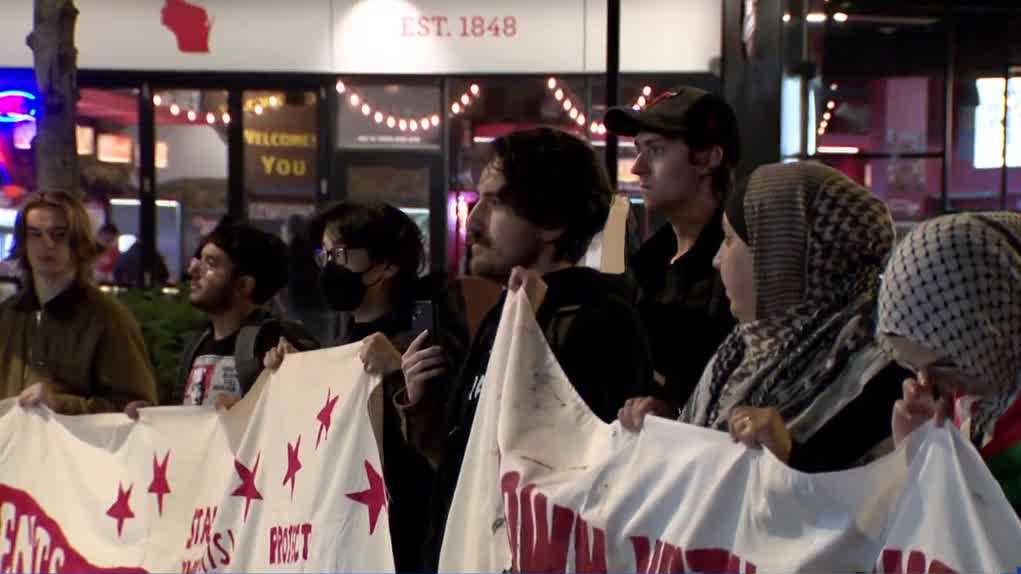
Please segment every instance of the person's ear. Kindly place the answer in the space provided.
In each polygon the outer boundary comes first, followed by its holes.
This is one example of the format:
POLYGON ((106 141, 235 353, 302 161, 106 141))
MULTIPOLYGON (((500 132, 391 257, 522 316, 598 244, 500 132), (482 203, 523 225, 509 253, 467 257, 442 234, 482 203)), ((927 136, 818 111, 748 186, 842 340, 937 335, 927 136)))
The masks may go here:
POLYGON ((254 299, 254 291, 256 286, 256 282, 255 278, 249 275, 243 275, 236 280, 236 287, 240 295, 244 296, 251 299, 254 299))
POLYGON ((724 160, 724 152, 721 146, 715 145, 705 150, 699 151, 694 154, 696 167, 704 176, 712 173, 722 165, 724 160))

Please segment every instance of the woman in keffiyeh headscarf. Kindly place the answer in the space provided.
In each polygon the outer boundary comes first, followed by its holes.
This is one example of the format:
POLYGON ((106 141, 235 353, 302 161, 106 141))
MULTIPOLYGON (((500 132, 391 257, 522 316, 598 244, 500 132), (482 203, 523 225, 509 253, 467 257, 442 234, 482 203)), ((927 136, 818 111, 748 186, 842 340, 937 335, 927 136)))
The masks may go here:
POLYGON ((948 414, 976 445, 1016 510, 1021 508, 1021 408, 1015 400, 1021 387, 1021 215, 1009 213, 978 213, 943 216, 918 225, 898 246, 887 268, 879 300, 879 337, 895 359, 917 375, 903 384, 904 399, 897 402, 893 416, 894 438, 898 442, 931 417, 940 425, 948 414))
MULTIPOLYGON (((762 166, 752 173, 747 185, 727 200, 724 221, 725 238, 716 259, 738 326, 716 352, 679 419, 684 422, 727 431, 747 444, 763 444, 794 467, 806 470, 830 470, 851 465, 890 436, 888 413, 896 399, 903 376, 873 340, 873 320, 880 273, 893 244, 895 230, 884 202, 837 170, 813 162, 762 166)), ((622 423, 629 426, 627 407, 621 414, 622 423)))

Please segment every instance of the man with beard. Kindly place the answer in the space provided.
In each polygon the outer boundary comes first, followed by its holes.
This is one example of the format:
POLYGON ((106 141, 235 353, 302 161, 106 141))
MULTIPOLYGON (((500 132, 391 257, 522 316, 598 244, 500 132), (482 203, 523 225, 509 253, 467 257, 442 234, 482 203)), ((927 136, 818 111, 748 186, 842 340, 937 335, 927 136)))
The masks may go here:
MULTIPOLYGON (((491 160, 483 171, 478 186, 479 200, 469 216, 470 273, 506 284, 512 289, 523 288, 537 311, 537 320, 565 374, 595 414, 610 423, 627 398, 653 391, 651 359, 639 318, 629 302, 630 287, 593 269, 578 266, 593 236, 604 227, 614 193, 599 158, 586 143, 567 133, 548 128, 537 128, 504 135, 493 142, 491 160)), ((407 439, 438 468, 432 503, 430 540, 426 543, 429 562, 434 567, 447 515, 462 463, 504 303, 503 297, 478 328, 462 364, 456 377, 447 381, 448 365, 442 345, 427 346, 425 333, 416 338, 401 359, 407 390, 395 399, 404 419, 407 439)))
MULTIPOLYGON (((277 344, 283 333, 282 323, 262 307, 287 281, 286 247, 280 238, 245 224, 233 223, 225 217, 210 234, 204 238, 187 269, 190 280, 190 303, 207 314, 210 324, 185 350, 178 371, 177 397, 186 405, 215 405, 218 400, 239 399, 249 390, 260 372, 264 355, 277 344), (238 349, 253 348, 250 358, 238 356, 238 349)), ((149 406, 148 402, 136 401, 126 406, 125 413, 137 419, 137 408, 149 406)))

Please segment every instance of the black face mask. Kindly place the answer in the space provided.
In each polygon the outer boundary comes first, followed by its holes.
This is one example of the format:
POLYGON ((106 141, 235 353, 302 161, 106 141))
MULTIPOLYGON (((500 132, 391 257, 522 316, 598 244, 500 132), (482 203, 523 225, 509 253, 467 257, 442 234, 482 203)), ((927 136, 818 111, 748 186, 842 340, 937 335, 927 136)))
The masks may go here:
POLYGON ((354 311, 364 300, 367 288, 363 281, 364 272, 355 272, 343 266, 329 263, 321 270, 319 280, 324 299, 330 308, 339 311, 354 311))

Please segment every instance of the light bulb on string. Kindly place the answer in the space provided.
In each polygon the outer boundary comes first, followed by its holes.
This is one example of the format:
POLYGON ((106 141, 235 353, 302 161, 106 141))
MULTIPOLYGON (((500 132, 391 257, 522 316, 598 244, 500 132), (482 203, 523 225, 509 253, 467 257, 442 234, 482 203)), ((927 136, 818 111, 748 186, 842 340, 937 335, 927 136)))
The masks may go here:
POLYGON ((392 116, 388 116, 386 122, 387 127, 391 128, 395 127, 397 122, 395 118, 392 116))
POLYGON ((346 87, 343 81, 339 80, 336 83, 336 90, 338 94, 342 94, 346 91, 346 87))
POLYGON ((180 114, 180 107, 176 104, 172 104, 170 107, 170 113, 174 116, 176 116, 180 114))
POLYGON ((440 118, 438 114, 433 114, 430 120, 433 126, 434 127, 438 127, 440 123, 440 118))
POLYGON ((472 84, 469 89, 470 93, 474 96, 478 96, 480 92, 480 86, 476 84, 472 84))

